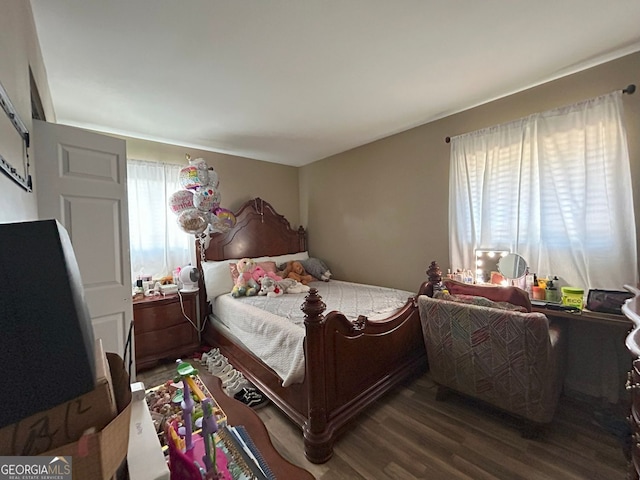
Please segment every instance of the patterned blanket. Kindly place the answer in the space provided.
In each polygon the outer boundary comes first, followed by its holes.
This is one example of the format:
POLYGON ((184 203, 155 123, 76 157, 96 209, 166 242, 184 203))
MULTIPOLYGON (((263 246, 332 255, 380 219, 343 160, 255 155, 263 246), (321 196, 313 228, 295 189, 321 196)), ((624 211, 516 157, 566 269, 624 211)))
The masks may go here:
MULTIPOLYGON (((234 298, 229 294, 218 296, 212 306, 214 316, 251 351, 276 372, 283 380, 283 386, 303 381, 304 377, 304 314, 301 309, 306 293, 287 294, 276 297, 258 296, 234 298)), ((354 320, 360 315, 365 315, 371 320, 386 318, 402 307, 414 294, 411 292, 382 287, 332 280, 328 282, 314 282, 309 285, 317 289, 327 307, 326 313, 336 310, 342 312, 347 318, 354 320)))

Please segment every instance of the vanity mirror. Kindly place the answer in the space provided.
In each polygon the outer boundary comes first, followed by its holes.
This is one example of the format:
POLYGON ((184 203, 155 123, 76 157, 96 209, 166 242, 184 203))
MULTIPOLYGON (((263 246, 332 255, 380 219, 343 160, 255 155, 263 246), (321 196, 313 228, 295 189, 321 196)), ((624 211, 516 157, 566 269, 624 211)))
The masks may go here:
POLYGON ((500 258, 497 267, 499 272, 508 280, 515 280, 524 276, 527 271, 527 264, 524 258, 520 255, 514 253, 510 253, 500 258))
POLYGON ((492 279, 495 279, 496 275, 498 276, 498 264, 499 260, 509 254, 509 252, 505 250, 487 249, 480 249, 475 251, 476 262, 475 279, 476 283, 492 283, 492 279))

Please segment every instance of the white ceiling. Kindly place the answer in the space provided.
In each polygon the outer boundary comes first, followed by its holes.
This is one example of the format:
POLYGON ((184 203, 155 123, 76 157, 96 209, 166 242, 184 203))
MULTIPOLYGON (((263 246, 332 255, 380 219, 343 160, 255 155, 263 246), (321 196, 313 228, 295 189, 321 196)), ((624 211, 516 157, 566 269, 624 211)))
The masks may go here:
POLYGON ((640 50, 640 0, 144 0, 31 0, 34 16, 58 123, 291 165, 299 166, 635 51, 640 50))

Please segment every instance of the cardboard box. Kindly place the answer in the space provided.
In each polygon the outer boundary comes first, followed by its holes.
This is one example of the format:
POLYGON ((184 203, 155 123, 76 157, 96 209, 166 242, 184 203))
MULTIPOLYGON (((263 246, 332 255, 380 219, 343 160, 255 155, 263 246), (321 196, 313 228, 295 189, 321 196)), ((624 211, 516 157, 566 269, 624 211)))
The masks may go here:
POLYGON ((139 382, 131 386, 133 396, 131 406, 132 410, 129 434, 129 442, 127 462, 130 479, 165 480, 170 480, 170 472, 153 422, 150 413, 145 397, 144 383, 139 382))
POLYGON ((129 440, 130 422, 132 406, 129 376, 125 368, 123 360, 117 355, 112 353, 106 353, 113 383, 118 415, 101 430, 94 433, 85 434, 78 441, 41 453, 47 456, 72 456, 72 479, 77 480, 104 480, 111 479, 127 456, 129 440))
MULTIPOLYGON (((78 440, 87 429, 94 428, 99 431, 108 425, 117 415, 116 401, 113 388, 112 377, 105 353, 100 338, 95 343, 96 387, 90 392, 58 405, 25 418, 13 424, 0 429, 0 456, 27 455, 37 455, 49 450, 78 440)), ((69 365, 69 376, 74 377, 73 365, 69 365)), ((43 390, 38 394, 43 397, 47 395, 47 391, 43 390)), ((20 398, 11 400, 19 402, 20 398)), ((33 377, 30 381, 37 382, 33 377)), ((5 408, 12 408, 8 404, 5 408)))

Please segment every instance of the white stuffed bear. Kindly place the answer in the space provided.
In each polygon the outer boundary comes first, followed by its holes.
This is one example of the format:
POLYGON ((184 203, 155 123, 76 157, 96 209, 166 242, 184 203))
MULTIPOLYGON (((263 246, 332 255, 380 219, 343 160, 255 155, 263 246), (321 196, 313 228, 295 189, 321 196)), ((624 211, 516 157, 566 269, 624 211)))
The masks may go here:
POLYGON ((260 278, 260 282, 261 286, 258 295, 270 297, 274 297, 278 296, 283 295, 284 291, 276 282, 274 279, 268 276, 264 276, 260 278))
POLYGON ((288 294, 300 293, 304 293, 310 290, 309 286, 290 278, 285 278, 277 283, 284 292, 288 294))

